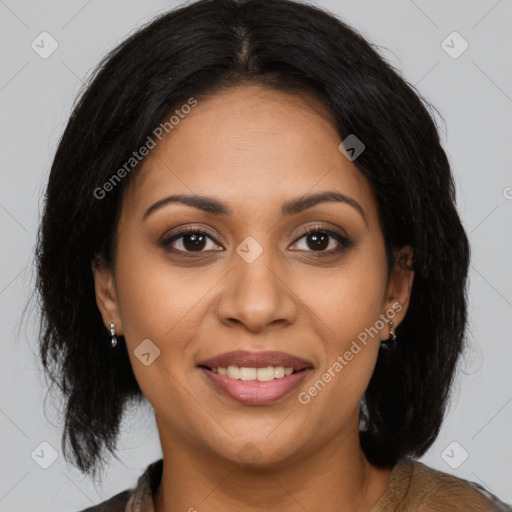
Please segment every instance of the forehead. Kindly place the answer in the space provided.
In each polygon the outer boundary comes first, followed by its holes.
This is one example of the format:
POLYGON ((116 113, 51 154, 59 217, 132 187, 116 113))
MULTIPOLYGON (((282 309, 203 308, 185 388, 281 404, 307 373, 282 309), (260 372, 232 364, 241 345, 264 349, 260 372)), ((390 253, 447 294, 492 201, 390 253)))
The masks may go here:
POLYGON ((129 202, 131 211, 139 211, 168 194, 182 193, 215 196, 232 205, 235 212, 248 209, 255 213, 268 209, 272 204, 280 205, 284 200, 320 191, 333 190, 350 196, 363 205, 370 217, 376 214, 375 200, 369 183, 353 163, 339 151, 341 139, 332 121, 330 112, 315 97, 305 94, 292 94, 255 86, 237 86, 199 100, 194 108, 180 119, 178 123, 149 154, 130 185, 125 201, 129 202))

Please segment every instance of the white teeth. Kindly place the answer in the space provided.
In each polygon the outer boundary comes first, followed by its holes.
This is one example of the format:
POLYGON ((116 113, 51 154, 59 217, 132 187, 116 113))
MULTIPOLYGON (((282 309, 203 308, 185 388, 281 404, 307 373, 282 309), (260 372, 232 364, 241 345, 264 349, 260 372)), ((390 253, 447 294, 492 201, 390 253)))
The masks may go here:
MULTIPOLYGON (((257 369, 255 368, 250 368, 242 367, 240 368, 239 369, 239 379, 245 381, 253 380, 257 379, 257 369)), ((228 371, 229 373, 229 369, 228 367, 228 371)))
POLYGON ((264 382, 268 380, 274 380, 275 374, 275 368, 272 366, 268 366, 264 368, 258 368, 258 370, 256 373, 256 379, 260 381, 260 382, 264 382))
POLYGON ((282 366, 271 366, 260 368, 253 368, 233 366, 229 366, 226 368, 220 367, 211 369, 214 373, 218 373, 220 375, 226 375, 231 378, 246 381, 252 381, 257 380, 262 382, 265 381, 269 381, 291 375, 293 373, 293 369, 288 367, 286 368, 282 366))
POLYGON ((227 376, 234 379, 240 379, 240 368, 235 366, 228 366, 227 369, 227 376))
POLYGON ((281 378, 285 376, 285 368, 281 366, 279 366, 273 368, 273 374, 274 378, 281 378))

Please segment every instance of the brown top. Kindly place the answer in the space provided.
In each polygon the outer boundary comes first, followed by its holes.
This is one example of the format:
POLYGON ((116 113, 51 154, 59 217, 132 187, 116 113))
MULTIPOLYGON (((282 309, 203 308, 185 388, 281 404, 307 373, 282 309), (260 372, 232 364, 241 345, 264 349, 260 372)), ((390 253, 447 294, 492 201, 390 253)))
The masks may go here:
MULTIPOLYGON (((512 507, 504 503, 477 484, 431 468, 413 459, 406 458, 401 460, 393 467, 388 488, 369 512, 512 512, 512 507)), ((123 491, 107 501, 82 511, 83 512, 154 512, 153 496, 162 478, 163 460, 161 459, 149 465, 144 473, 139 478, 135 488, 123 491)))

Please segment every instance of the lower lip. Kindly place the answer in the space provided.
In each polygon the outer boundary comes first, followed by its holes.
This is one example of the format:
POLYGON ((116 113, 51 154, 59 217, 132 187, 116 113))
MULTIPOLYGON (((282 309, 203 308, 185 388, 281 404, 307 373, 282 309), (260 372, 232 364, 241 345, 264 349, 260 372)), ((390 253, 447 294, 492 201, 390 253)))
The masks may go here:
POLYGON ((203 367, 198 367, 208 378, 214 387, 233 399, 241 403, 248 405, 262 405, 274 402, 288 395, 301 384, 310 372, 312 368, 306 368, 300 371, 287 376, 269 381, 260 382, 256 380, 246 381, 231 378, 225 375, 221 375, 203 367))

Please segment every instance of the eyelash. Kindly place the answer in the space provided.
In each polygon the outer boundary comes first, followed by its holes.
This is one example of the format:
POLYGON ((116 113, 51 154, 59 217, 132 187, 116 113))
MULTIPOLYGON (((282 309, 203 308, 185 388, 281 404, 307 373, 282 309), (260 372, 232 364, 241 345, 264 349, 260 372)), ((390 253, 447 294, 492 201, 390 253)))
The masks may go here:
MULTIPOLYGON (((338 233, 325 228, 321 226, 312 226, 305 230, 293 243, 294 244, 303 238, 313 234, 323 234, 335 239, 340 245, 337 249, 318 251, 305 251, 313 253, 313 258, 323 257, 335 255, 352 246, 352 242, 344 236, 338 233)), ((160 245, 168 251, 186 258, 196 258, 206 251, 199 251, 195 252, 178 250, 170 247, 173 242, 187 235, 192 234, 203 235, 209 238, 215 242, 212 236, 208 233, 200 229, 190 227, 181 230, 166 238, 161 241, 160 245)))

